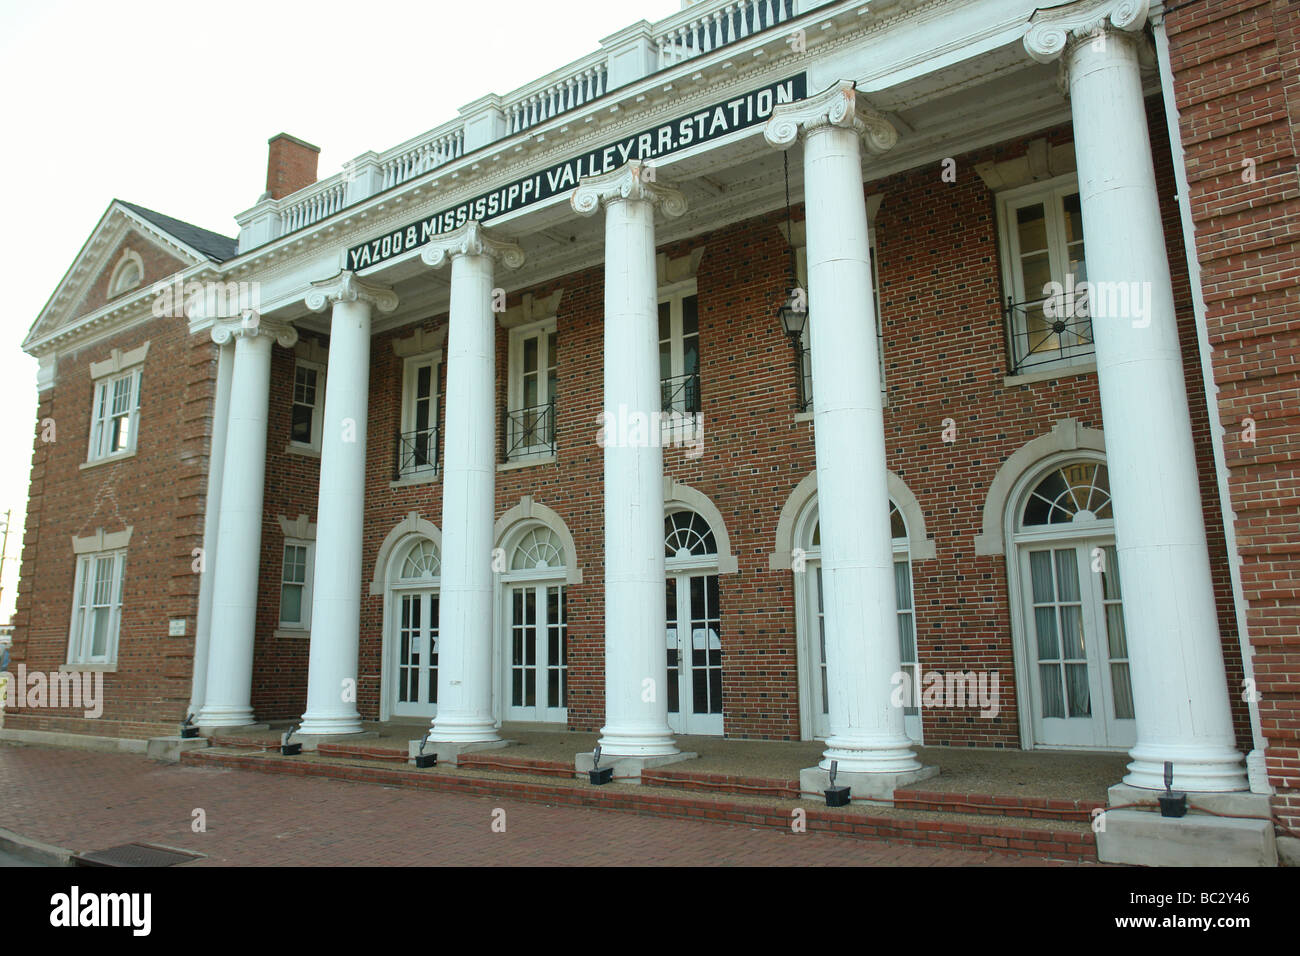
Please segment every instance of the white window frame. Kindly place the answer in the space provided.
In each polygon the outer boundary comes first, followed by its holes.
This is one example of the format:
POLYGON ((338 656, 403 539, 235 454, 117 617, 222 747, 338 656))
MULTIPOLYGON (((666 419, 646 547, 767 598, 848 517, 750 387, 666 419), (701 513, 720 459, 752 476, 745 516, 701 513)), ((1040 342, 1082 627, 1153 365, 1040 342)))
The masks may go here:
MULTIPOLYGON (((557 328, 557 318, 554 316, 511 329, 508 342, 507 412, 517 411, 523 407, 523 355, 526 340, 537 337, 539 341, 538 396, 543 399, 539 404, 554 403, 556 396, 549 394, 548 373, 549 367, 543 368, 541 363, 547 351, 541 349, 543 336, 549 339, 549 351, 554 351, 557 328)), ((509 456, 509 462, 535 458, 548 458, 554 455, 553 446, 555 437, 553 433, 551 443, 522 447, 514 454, 509 456)), ((510 448, 514 442, 507 422, 506 449, 510 448)), ((552 420, 551 427, 554 434, 556 421, 552 420)), ((556 387, 558 392, 558 374, 556 387)))
POLYGON ((125 567, 127 548, 77 553, 76 560, 72 609, 66 663, 71 666, 86 665, 113 666, 117 660, 124 592, 125 567), (90 600, 88 575, 101 559, 110 559, 114 562, 111 572, 109 613, 109 622, 103 654, 95 655, 91 653, 93 637, 92 626, 94 616, 90 612, 90 600))
MULTIPOLYGON (((660 287, 658 293, 657 304, 668 303, 670 307, 669 326, 670 378, 677 378, 686 374, 684 366, 683 302, 685 298, 695 296, 697 301, 697 330, 696 337, 697 355, 700 361, 697 367, 697 375, 702 368, 703 351, 700 347, 700 340, 702 336, 697 280, 692 278, 683 281, 660 287)), ((675 409, 680 413, 690 414, 695 410, 685 409, 675 409)), ((656 312, 656 328, 658 325, 658 317, 656 312)), ((662 345, 662 340, 657 337, 657 341, 662 345)), ((661 384, 664 380, 661 373, 661 384)))
POLYGON ((285 631, 310 631, 311 624, 312 594, 314 575, 314 541, 300 538, 285 538, 281 552, 281 566, 278 629, 285 631), (289 621, 284 619, 283 590, 286 584, 290 584, 302 587, 301 609, 301 621, 289 621), (291 547, 305 548, 304 582, 290 582, 285 580, 287 550, 291 547))
POLYGON ((87 463, 129 456, 135 453, 138 443, 140 396, 142 380, 142 364, 117 374, 106 375, 94 380, 92 399, 90 435, 88 444, 87 463), (117 383, 124 380, 130 380, 129 410, 126 414, 128 435, 126 447, 111 451, 106 448, 112 432, 109 426, 117 416, 111 415, 111 402, 117 383))
MULTIPOLYGON (((418 372, 425 365, 431 366, 431 408, 430 425, 435 443, 441 443, 441 429, 439 424, 440 406, 439 390, 442 355, 441 350, 405 358, 403 368, 401 418, 400 434, 404 435, 415 430, 418 372)), ((428 478, 437 474, 439 468, 435 465, 402 468, 398 480, 423 477, 428 478)), ((441 451, 435 447, 434 462, 441 462, 441 451)))
MULTIPOLYGON (((1077 174, 1071 173, 997 193, 997 207, 1000 255, 1004 294, 1009 295, 1015 304, 1044 299, 1041 289, 1030 291, 1024 288, 1018 230, 1014 228, 1016 212, 1025 207, 1042 203, 1046 214, 1047 248, 1052 280, 1065 284, 1069 257, 1063 210, 1064 197, 1080 193, 1077 174)), ((1056 370, 1095 365, 1095 345, 1090 341, 1061 348, 1056 356, 1035 361, 1015 371, 1009 367, 1008 375, 1028 375, 1048 369, 1056 370)), ((1009 320, 1014 326, 1003 333, 1010 336, 1009 366, 1015 362, 1016 336, 1026 337, 1025 313, 1015 309, 1009 320)))
POLYGON ((326 366, 316 362, 299 358, 295 360, 294 377, 291 388, 290 405, 290 445, 295 448, 320 451, 323 425, 325 397, 326 366), (293 438, 293 411, 299 404, 296 395, 298 368, 307 368, 316 372, 315 403, 311 405, 312 411, 311 436, 309 442, 302 442, 293 438))

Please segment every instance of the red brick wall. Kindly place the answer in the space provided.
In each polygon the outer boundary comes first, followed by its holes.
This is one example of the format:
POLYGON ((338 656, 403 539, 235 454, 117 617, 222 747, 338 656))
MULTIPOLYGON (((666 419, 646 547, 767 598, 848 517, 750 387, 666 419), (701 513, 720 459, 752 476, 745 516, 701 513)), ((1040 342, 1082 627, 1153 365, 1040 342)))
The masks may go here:
POLYGON ((189 334, 185 321, 163 317, 59 358, 57 384, 41 395, 37 415, 28 516, 23 544, 11 672, 24 662, 29 671, 52 672, 66 662, 76 566, 70 537, 133 528, 127 555, 117 672, 104 674, 102 718, 87 721, 80 709, 11 710, 5 719, 7 727, 70 730, 98 735, 140 737, 174 732, 189 703, 199 578, 192 570, 192 550, 202 544, 203 500, 211 402, 215 380, 215 346, 189 334), (150 345, 142 376, 137 455, 85 469, 93 394, 89 363, 109 358, 111 348, 133 349, 147 340, 150 345), (185 619, 186 637, 168 638, 168 620, 185 619), (42 421, 54 419, 56 441, 42 442, 42 421))
POLYGON ((115 268, 126 249, 140 254, 143 274, 141 284, 134 291, 157 282, 182 270, 187 263, 159 248, 154 242, 147 240, 135 231, 129 231, 121 244, 109 258, 108 264, 92 285, 79 305, 73 310, 72 315, 76 317, 89 314, 107 304, 109 300, 108 287, 115 268))
POLYGON ((1280 819, 1291 827, 1300 826, 1300 564, 1300 483, 1296 463, 1300 448, 1300 332, 1296 217, 1300 210, 1294 125, 1300 121, 1300 59, 1296 3, 1285 0, 1225 0, 1179 7, 1169 15, 1167 26, 1197 240, 1224 439, 1248 628, 1252 647, 1270 780, 1277 791, 1273 802, 1280 819), (1243 421, 1255 420, 1255 441, 1248 441, 1243 421))
MULTIPOLYGON (((1007 456, 1067 415, 1094 429, 1102 426, 1094 372, 1007 388, 994 198, 973 166, 1024 154, 1022 141, 958 157, 958 182, 942 182, 939 167, 917 169, 868 188, 885 194, 876 222, 889 403, 886 413, 888 463, 919 498, 938 556, 913 566, 919 657, 924 670, 998 670, 1002 711, 990 720, 974 709, 924 710, 926 743, 1018 748, 1015 673, 1004 558, 974 555, 985 495, 1007 456), (958 421, 958 442, 945 445, 939 435, 946 416, 958 421)), ((737 737, 798 738, 799 710, 792 574, 768 570, 779 512, 797 483, 815 467, 811 427, 794 419, 795 385, 790 349, 772 312, 785 281, 787 254, 780 211, 659 250, 675 257, 706 246, 698 271, 705 454, 692 460, 679 448, 665 448, 665 473, 709 496, 722 513, 740 569, 721 578, 727 734, 737 737)), ((573 536, 585 580, 569 587, 570 726, 590 731, 603 723, 602 456, 594 438, 601 404, 603 272, 595 267, 528 291, 541 298, 562 287, 558 324, 558 462, 498 473, 496 507, 500 515, 526 494, 560 514, 573 536)), ((358 706, 371 719, 379 714, 383 600, 368 593, 379 545, 411 510, 441 526, 441 483, 391 489, 395 433, 399 429, 402 364, 391 344, 415 331, 411 326, 373 339, 358 706)), ((314 515, 314 461, 287 460, 290 355, 277 349, 272 409, 258 666, 254 704, 260 716, 297 716, 305 707, 306 647, 269 637, 278 600, 281 536, 274 513, 314 515)), ((1208 439, 1208 429, 1163 117, 1153 100, 1151 123, 1175 282, 1229 685, 1239 687, 1241 670, 1208 439)), ((505 412, 508 332, 496 330, 499 415, 505 412)), ((1249 739, 1246 712, 1238 700, 1235 715, 1243 746, 1249 739)), ((1046 134, 1056 143, 1070 140, 1066 127, 1046 134)), ((423 323, 431 333, 446 324, 441 316, 423 323)))

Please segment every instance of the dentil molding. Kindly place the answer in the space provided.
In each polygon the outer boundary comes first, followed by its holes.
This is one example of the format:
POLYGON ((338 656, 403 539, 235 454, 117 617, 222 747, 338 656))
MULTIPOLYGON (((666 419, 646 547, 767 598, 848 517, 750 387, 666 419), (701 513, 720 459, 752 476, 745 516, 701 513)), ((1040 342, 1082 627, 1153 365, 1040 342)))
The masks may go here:
POLYGON ((764 135, 769 145, 784 150, 798 141, 801 133, 805 136, 821 128, 834 127, 857 130, 868 151, 874 154, 881 154, 893 148, 898 140, 898 131, 884 116, 860 100, 852 82, 841 80, 824 92, 799 102, 777 106, 764 128, 764 135))
POLYGON ((660 207, 666 216, 676 218, 685 214, 687 206, 684 194, 676 188, 658 184, 648 166, 641 161, 633 160, 610 172, 581 179, 570 198, 570 204, 574 211, 583 216, 593 215, 605 204, 618 201, 644 201, 660 207))

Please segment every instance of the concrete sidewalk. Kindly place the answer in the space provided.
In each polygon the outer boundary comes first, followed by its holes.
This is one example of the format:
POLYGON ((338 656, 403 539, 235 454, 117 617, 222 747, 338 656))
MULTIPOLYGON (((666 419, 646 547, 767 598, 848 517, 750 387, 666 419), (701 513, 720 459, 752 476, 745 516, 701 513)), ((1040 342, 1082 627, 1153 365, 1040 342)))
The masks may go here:
POLYGON ((454 794, 423 792, 331 780, 154 763, 140 756, 0 745, 0 826, 37 841, 84 852, 138 841, 200 852, 206 858, 192 865, 282 866, 287 865, 705 865, 1036 866, 1042 861, 981 852, 906 846, 830 836, 667 819, 454 794))

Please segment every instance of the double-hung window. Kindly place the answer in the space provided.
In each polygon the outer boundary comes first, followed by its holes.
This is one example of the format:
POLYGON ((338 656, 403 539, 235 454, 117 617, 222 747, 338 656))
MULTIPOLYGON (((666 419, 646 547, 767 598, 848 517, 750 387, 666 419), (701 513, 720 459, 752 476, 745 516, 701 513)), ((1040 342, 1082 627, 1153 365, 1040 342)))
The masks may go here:
POLYGON ((136 449, 141 385, 141 368, 137 367, 123 373, 101 379, 95 385, 93 415, 88 456, 88 462, 131 452, 136 449))
POLYGON ((315 450, 320 449, 325 391, 325 369, 317 363, 298 360, 295 367, 290 441, 292 445, 315 450))
POLYGON ((505 457, 507 461, 554 454, 555 448, 556 362, 556 319, 550 319, 511 330, 509 346, 509 370, 505 443, 505 457))
POLYGON ((1070 175, 1003 192, 998 199, 1004 280, 1006 327, 1011 375, 1029 373, 1046 367, 1085 364, 1094 353, 1092 326, 1086 299, 1079 288, 1086 280, 1081 204, 1076 176, 1070 175))
POLYGON ((662 411, 689 414, 698 413, 701 409, 700 382, 700 349, 698 301, 694 280, 679 288, 661 289, 659 305, 659 326, 662 411))
POLYGON ((283 553, 279 622, 279 628, 287 630, 309 630, 312 601, 312 581, 314 569, 314 542, 303 540, 286 540, 283 553))
POLYGON ((405 359, 403 386, 402 423, 398 437, 396 479, 433 475, 437 472, 439 458, 438 423, 438 386, 440 354, 430 354, 405 359))
POLYGON ((126 557, 125 549, 78 554, 74 585, 74 603, 67 662, 71 665, 103 664, 108 665, 116 662, 122 607, 126 557))

